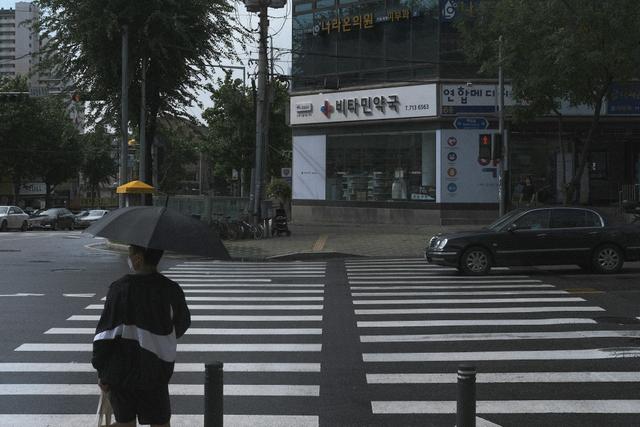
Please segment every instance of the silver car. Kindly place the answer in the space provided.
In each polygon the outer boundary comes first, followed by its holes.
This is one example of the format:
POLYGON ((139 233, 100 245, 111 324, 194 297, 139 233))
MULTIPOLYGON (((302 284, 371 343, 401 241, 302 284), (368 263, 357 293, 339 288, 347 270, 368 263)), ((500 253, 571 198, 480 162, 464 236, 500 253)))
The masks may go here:
POLYGON ((18 229, 22 231, 26 231, 29 226, 28 220, 30 216, 24 212, 20 207, 14 206, 0 206, 0 231, 5 231, 9 229, 18 229))
POLYGON ((91 225, 110 212, 107 210, 90 210, 87 215, 80 217, 76 217, 76 226, 83 228, 87 227, 91 225))

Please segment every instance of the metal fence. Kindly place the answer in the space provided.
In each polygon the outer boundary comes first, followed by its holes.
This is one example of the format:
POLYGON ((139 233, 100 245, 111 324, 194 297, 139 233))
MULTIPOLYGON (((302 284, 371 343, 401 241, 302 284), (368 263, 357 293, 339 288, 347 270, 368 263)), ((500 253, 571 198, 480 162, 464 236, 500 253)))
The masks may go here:
POLYGON ((233 219, 238 219, 246 215, 249 204, 249 198, 231 197, 217 197, 192 195, 188 196, 179 195, 181 196, 169 196, 168 201, 166 196, 154 196, 153 200, 155 206, 165 206, 165 203, 169 208, 177 210, 187 215, 199 217, 204 222, 209 223, 213 220, 222 216, 227 216, 233 219))

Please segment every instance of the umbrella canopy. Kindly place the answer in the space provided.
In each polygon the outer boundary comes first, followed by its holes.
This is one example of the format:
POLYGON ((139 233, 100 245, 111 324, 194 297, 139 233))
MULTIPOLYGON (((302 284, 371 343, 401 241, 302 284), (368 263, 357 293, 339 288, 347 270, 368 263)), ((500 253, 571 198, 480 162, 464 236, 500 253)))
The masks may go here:
POLYGON ((115 190, 119 194, 150 194, 155 192, 154 187, 149 185, 144 182, 138 180, 134 180, 120 186, 115 190))
POLYGON ((145 247, 226 260, 231 259, 220 238, 207 226, 199 220, 165 207, 145 206, 136 206, 123 208, 113 211, 85 230, 85 232, 97 237, 104 237, 117 242, 145 247))

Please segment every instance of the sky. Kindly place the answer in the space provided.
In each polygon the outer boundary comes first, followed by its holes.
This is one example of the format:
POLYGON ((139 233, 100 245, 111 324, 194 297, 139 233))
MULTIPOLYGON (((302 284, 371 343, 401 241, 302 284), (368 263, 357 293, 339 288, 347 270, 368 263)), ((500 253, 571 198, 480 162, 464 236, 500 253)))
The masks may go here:
MULTIPOLYGON (((283 74, 290 75, 291 62, 291 58, 290 54, 286 53, 278 55, 278 49, 286 49, 288 53, 291 48, 291 0, 288 0, 288 4, 282 9, 269 9, 269 15, 270 19, 269 34, 273 36, 274 56, 279 56, 275 68, 276 72, 283 74)), ((250 76, 255 74, 257 70, 257 65, 258 51, 257 42, 254 42, 249 48, 249 52, 245 53, 244 52, 239 55, 243 60, 241 64, 236 63, 224 62, 225 65, 245 66, 247 76, 247 85, 250 85, 250 76)), ((257 30, 258 22, 258 14, 247 12, 241 1, 236 1, 236 12, 245 27, 257 30)), ((198 99, 204 104, 205 108, 212 105, 207 93, 198 93, 198 99)), ((0 0, 0 8, 15 8, 15 0, 0 0)), ((200 118, 201 110, 195 106, 187 109, 198 118, 200 118)), ((242 78, 242 70, 234 68, 233 73, 234 78, 242 78)), ((223 73, 221 69, 215 67, 216 76, 214 76, 214 80, 218 77, 222 77, 223 73)), ((257 40, 258 35, 255 31, 253 38, 257 40)))

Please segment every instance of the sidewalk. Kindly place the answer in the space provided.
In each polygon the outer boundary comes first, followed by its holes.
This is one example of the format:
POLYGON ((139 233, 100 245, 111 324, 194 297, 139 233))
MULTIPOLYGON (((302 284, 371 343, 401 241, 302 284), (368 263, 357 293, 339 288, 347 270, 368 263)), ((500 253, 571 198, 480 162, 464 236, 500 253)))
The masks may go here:
POLYGON ((319 259, 340 256, 395 257, 423 257, 426 241, 435 233, 478 227, 470 226, 444 226, 436 225, 404 226, 369 224, 364 225, 344 224, 329 225, 288 224, 292 235, 256 240, 224 241, 225 245, 233 259, 258 260, 268 259, 283 260, 319 259))

